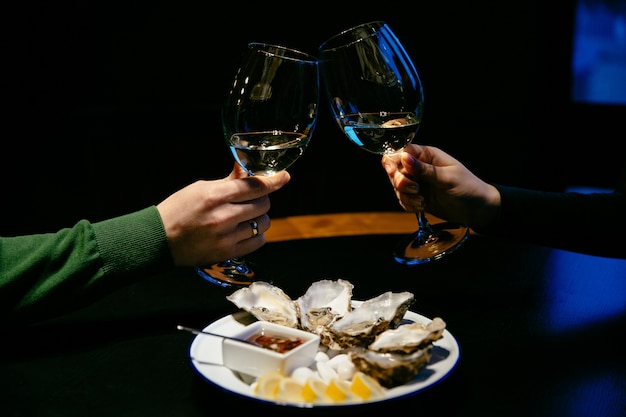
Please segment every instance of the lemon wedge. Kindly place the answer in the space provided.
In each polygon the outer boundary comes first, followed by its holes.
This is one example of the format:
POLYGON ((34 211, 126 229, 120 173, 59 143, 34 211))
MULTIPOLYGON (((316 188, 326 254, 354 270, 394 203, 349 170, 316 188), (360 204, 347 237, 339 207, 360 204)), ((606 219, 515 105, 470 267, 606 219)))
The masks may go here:
POLYGON ((350 389, 351 384, 347 381, 336 379, 338 378, 333 378, 328 384, 326 389, 326 393, 331 400, 336 403, 343 403, 352 401, 361 399, 358 397, 354 396, 350 389))
POLYGON ((355 395, 362 399, 367 401, 380 399, 385 397, 385 390, 376 379, 360 371, 355 373, 350 384, 350 391, 355 395))
POLYGON ((304 373, 298 377, 284 375, 278 372, 272 372, 262 375, 253 385, 253 393, 259 397, 276 401, 295 403, 330 404, 352 403, 382 399, 386 396, 386 391, 376 379, 358 370, 351 380, 333 378, 328 382, 317 376, 308 376, 304 373))
POLYGON ((308 377, 305 382, 302 391, 302 397, 305 402, 320 404, 331 403, 332 401, 326 393, 327 385, 324 381, 316 377, 308 377))
POLYGON ((254 393, 260 397, 271 399, 275 399, 278 393, 280 386, 282 382, 285 377, 281 374, 277 372, 271 372, 261 376, 257 381, 254 388, 254 393))
POLYGON ((296 379, 291 377, 284 377, 279 384, 274 399, 278 401, 293 402, 303 402, 303 392, 304 384, 296 379))

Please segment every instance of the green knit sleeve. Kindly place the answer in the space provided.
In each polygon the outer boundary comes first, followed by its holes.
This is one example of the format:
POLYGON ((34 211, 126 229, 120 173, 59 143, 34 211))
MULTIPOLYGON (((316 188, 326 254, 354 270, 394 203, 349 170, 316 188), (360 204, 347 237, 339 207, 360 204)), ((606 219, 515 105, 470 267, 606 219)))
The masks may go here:
POLYGON ((93 224, 97 244, 102 260, 102 269, 105 274, 110 275, 126 274, 139 272, 144 274, 157 272, 161 269, 171 267, 173 263, 167 241, 166 233, 156 206, 152 206, 139 211, 93 224))
POLYGON ((173 265, 162 221, 155 205, 139 211, 93 224, 83 219, 71 227, 52 233, 0 238, 0 321, 23 319, 35 320, 47 318, 99 298, 121 286, 173 265))

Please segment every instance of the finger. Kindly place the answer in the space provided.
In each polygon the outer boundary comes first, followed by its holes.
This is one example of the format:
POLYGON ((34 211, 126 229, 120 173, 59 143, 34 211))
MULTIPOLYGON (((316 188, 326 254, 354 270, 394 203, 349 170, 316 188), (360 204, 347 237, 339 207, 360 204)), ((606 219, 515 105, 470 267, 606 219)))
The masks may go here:
POLYGON ((412 143, 405 147, 403 153, 408 153, 415 157, 416 158, 423 161, 427 161, 429 160, 424 158, 428 158, 428 147, 415 144, 412 143))
POLYGON ((405 175, 412 179, 416 178, 414 176, 415 171, 419 172, 419 166, 420 162, 416 157, 409 153, 404 152, 401 156, 400 161, 400 166, 399 170, 405 175))
MULTIPOLYGON (((401 157, 401 165, 400 172, 401 172, 412 180, 417 181, 424 179, 428 181, 432 179, 434 172, 434 167, 429 163, 422 160, 411 154, 404 152, 401 157)), ((431 159, 431 156, 426 152, 421 154, 431 159)))
POLYGON ((400 204, 405 211, 411 212, 415 212, 424 210, 425 204, 423 196, 419 195, 409 195, 401 193, 397 194, 400 204))
POLYGON ((276 191, 281 188, 289 182, 291 178, 289 172, 285 171, 280 171, 275 174, 270 176, 257 176, 250 178, 256 180, 264 185, 265 189, 269 191, 270 193, 276 191))
POLYGON ((267 195, 279 189, 289 182, 290 178, 290 174, 284 170, 274 175, 265 177, 259 176, 249 176, 244 178, 230 179, 226 179, 222 180, 223 184, 222 195, 225 201, 236 202, 247 202, 267 195))
POLYGON ((383 155, 381 162, 384 168, 388 175, 392 176, 397 170, 399 166, 400 162, 400 158, 398 154, 394 155, 383 155))
POLYGON ((237 244, 237 251, 243 254, 249 253, 264 245, 266 241, 265 234, 264 234, 269 228, 270 223, 269 216, 264 215, 253 219, 243 222, 238 225, 237 233, 241 235, 241 239, 237 244), (255 232, 255 228, 252 227, 255 222, 257 232, 255 232))
POLYGON ((252 239, 259 238, 263 233, 269 229, 269 216, 265 214, 242 222, 238 226, 237 231, 243 238, 240 240, 252 239))
POLYGON ((229 176, 228 175, 228 179, 232 179, 245 178, 250 176, 248 172, 236 162, 235 162, 232 170, 229 176))
POLYGON ((414 195, 419 193, 420 189, 419 184, 408 177, 398 172, 394 179, 394 188, 399 192, 405 194, 414 195))

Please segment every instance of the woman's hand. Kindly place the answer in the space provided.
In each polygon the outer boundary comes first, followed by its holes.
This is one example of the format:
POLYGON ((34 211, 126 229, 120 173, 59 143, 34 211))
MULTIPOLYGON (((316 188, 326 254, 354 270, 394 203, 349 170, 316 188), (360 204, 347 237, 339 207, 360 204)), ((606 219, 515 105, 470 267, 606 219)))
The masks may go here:
POLYGON ((482 181, 457 160, 443 151, 435 147, 409 144, 402 153, 382 157, 382 164, 388 175, 400 204, 406 211, 416 212, 422 209, 440 218, 472 227, 486 227, 498 217, 501 196, 495 187, 482 181))

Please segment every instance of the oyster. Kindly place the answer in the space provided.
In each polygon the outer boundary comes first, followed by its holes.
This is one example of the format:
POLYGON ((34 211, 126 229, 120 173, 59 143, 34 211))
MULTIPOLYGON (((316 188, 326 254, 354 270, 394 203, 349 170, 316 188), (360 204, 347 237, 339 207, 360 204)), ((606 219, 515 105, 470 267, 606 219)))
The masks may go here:
POLYGON ((336 320, 342 317, 351 310, 351 303, 353 284, 345 280, 340 279, 336 280, 322 280, 312 283, 305 293, 296 300, 297 305, 300 317, 300 325, 302 329, 319 334, 323 329, 331 324, 336 320))
POLYGON ((377 335, 390 328, 398 326, 409 307, 414 301, 413 293, 406 291, 397 293, 389 291, 365 301, 356 308, 350 311, 341 318, 336 320, 328 326, 320 330, 321 343, 331 349, 338 350, 369 345, 377 335))
POLYGON ((442 337, 447 324, 437 316, 428 324, 401 321, 414 301, 414 294, 410 292, 386 292, 359 304, 353 309, 352 295, 353 283, 339 279, 314 281, 304 294, 294 301, 283 290, 267 282, 255 282, 247 287, 237 290, 226 298, 240 308, 258 319, 317 333, 324 348, 347 354, 357 370, 375 378, 383 387, 390 388, 410 382, 430 362, 434 342, 442 337))
POLYGON ((351 359, 357 369, 377 379, 381 385, 389 388, 404 384, 412 380, 431 359, 433 342, 441 338, 446 325, 441 318, 436 317, 429 324, 415 323, 400 324, 397 328, 387 330, 379 334, 369 346, 351 350, 350 355, 351 359))
POLYGON ((240 308, 248 312, 254 316, 259 320, 263 320, 290 327, 295 328, 299 327, 299 317, 296 303, 281 289, 267 282, 257 281, 246 287, 238 289, 226 298, 240 308))
POLYGON ((392 352, 397 353, 411 353, 429 345, 433 342, 441 338, 446 325, 444 321, 439 317, 435 317, 428 325, 416 322, 403 324, 393 329, 389 329, 379 334, 375 339, 368 347, 369 350, 384 353, 392 352))
POLYGON ((369 375, 377 380, 380 384, 386 388, 392 388, 410 382, 430 360, 432 355, 432 345, 409 354, 387 353, 381 353, 372 351, 366 348, 361 348, 350 353, 351 359, 357 370, 369 375))

